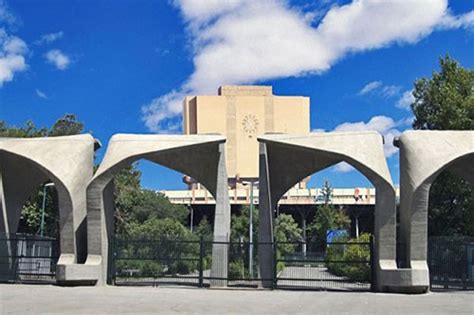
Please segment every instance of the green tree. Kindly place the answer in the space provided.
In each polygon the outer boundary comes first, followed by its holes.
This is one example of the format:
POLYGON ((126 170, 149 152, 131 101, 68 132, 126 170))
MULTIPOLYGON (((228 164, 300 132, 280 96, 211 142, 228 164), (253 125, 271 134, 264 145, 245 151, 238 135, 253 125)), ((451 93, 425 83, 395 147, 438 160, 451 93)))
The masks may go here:
MULTIPOLYGON (((302 230, 292 216, 288 214, 280 214, 274 221, 274 237, 277 242, 293 242, 302 241, 302 230)), ((247 206, 243 206, 239 215, 233 214, 231 220, 231 240, 235 242, 240 241, 241 237, 244 242, 249 242, 249 213, 250 208, 247 206)), ((258 208, 254 206, 253 215, 253 239, 256 243, 258 239, 258 208)))
POLYGON ((298 227, 298 225, 291 215, 287 214, 281 214, 275 219, 274 233, 274 237, 278 245, 277 246, 278 251, 277 255, 281 257, 295 252, 297 248, 297 244, 303 240, 302 233, 302 229, 298 227))
MULTIPOLYGON (((440 72, 433 72, 432 78, 422 78, 415 82, 413 94, 415 100, 411 105, 415 118, 413 125, 413 129, 448 130, 474 130, 474 71, 463 67, 456 61, 448 56, 440 59, 440 72)), ((471 184, 446 171, 440 174, 433 184, 430 191, 429 214, 429 235, 474 235, 474 191, 471 184)))
MULTIPOLYGON (((236 278, 243 277, 249 273, 248 264, 248 248, 242 247, 238 244, 241 240, 245 243, 249 242, 249 222, 250 206, 243 206, 239 215, 235 214, 231 216, 231 242, 237 243, 230 248, 229 271, 229 278, 236 278)), ((297 242, 302 241, 302 231, 291 215, 285 214, 280 214, 274 221, 274 239, 280 243, 277 250, 277 254, 280 258, 283 255, 294 253, 297 247, 297 242)), ((258 208, 254 206, 253 213, 253 239, 254 245, 253 250, 255 257, 258 253, 258 208)), ((283 264, 279 264, 278 270, 282 269, 283 264)), ((253 267, 255 273, 256 266, 253 267)), ((254 259, 254 263, 258 260, 254 259)))
POLYGON ((323 204, 318 207, 314 218, 312 222, 309 226, 309 230, 312 237, 318 243, 324 248, 326 241, 326 234, 328 230, 335 229, 348 229, 350 226, 350 219, 344 210, 337 209, 331 204, 323 204))
POLYGON ((117 175, 114 182, 115 188, 115 201, 116 209, 115 213, 116 223, 116 231, 119 233, 126 233, 128 224, 136 223, 140 224, 154 218, 161 219, 168 218, 172 218, 183 225, 187 222, 189 211, 186 206, 173 204, 168 200, 166 196, 153 190, 143 189, 140 182, 141 173, 137 168, 137 162, 121 170, 117 175))
POLYGON ((329 272, 339 276, 345 276, 354 281, 360 281, 362 282, 369 281, 370 277, 370 247, 368 244, 371 239, 371 235, 367 233, 362 233, 358 239, 350 239, 346 236, 339 237, 336 242, 347 243, 349 244, 331 244, 326 251, 326 265, 329 272), (360 263, 352 263, 357 260, 360 263))
POLYGON ((65 114, 64 116, 56 120, 56 121, 50 128, 44 127, 39 128, 35 125, 33 121, 29 120, 25 122, 23 126, 18 127, 14 126, 10 126, 4 121, 0 121, 0 137, 7 137, 30 138, 37 137, 74 135, 82 133, 84 129, 83 123, 77 120, 77 117, 73 114, 65 114))
POLYGON ((48 136, 59 136, 76 135, 82 133, 84 129, 84 124, 76 119, 78 118, 73 114, 66 114, 62 118, 58 119, 50 129, 48 132, 48 136))
POLYGON ((212 240, 213 234, 213 228, 209 222, 206 216, 203 216, 203 217, 199 223, 195 230, 195 234, 200 238, 202 237, 205 240, 212 240))
POLYGON ((114 181, 115 214, 116 230, 117 233, 126 233, 126 225, 130 219, 130 215, 136 202, 140 189, 140 183, 141 173, 137 168, 137 164, 135 163, 124 168, 115 176, 114 181))
MULTIPOLYGON (((239 242, 241 238, 245 242, 249 242, 249 230, 250 206, 243 206, 240 211, 240 215, 234 214, 231 218, 231 241, 239 242)), ((258 208, 254 206, 253 211, 253 240, 255 243, 258 239, 258 208)))
POLYGON ((46 136, 48 132, 48 128, 38 128, 32 121, 28 120, 23 126, 19 127, 14 126, 10 126, 4 121, 0 121, 0 137, 11 137, 24 138, 41 137, 46 136))
POLYGON ((117 239, 118 247, 120 257, 126 259, 119 259, 117 266, 119 274, 122 270, 133 269, 139 269, 139 276, 158 276, 164 274, 187 274, 197 269, 197 262, 193 260, 182 260, 183 257, 196 258, 199 254, 199 245, 197 237, 193 234, 177 220, 173 218, 169 218, 159 219, 155 217, 141 222, 134 221, 127 224, 127 236, 123 235, 117 239), (127 242, 130 238, 134 242, 127 242))
POLYGON ((433 72, 432 77, 419 79, 415 83, 413 94, 415 100, 411 105, 415 118, 413 125, 413 129, 448 130, 474 130, 474 71, 461 67, 459 63, 448 56, 440 59, 440 72, 433 72))
POLYGON ((196 240, 196 239, 189 230, 182 224, 174 218, 166 218, 162 219, 156 218, 150 218, 143 222, 131 222, 128 226, 127 232, 129 237, 133 239, 170 240, 196 240))
POLYGON ((325 180, 323 187, 321 191, 321 192, 325 206, 331 202, 333 193, 333 190, 328 180, 325 180))

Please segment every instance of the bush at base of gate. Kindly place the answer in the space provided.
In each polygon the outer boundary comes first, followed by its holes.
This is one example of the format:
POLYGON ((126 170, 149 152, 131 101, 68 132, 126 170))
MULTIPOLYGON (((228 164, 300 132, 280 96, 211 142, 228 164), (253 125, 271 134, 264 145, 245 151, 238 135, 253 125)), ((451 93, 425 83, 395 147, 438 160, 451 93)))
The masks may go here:
POLYGON ((329 244, 326 250, 326 264, 328 271, 338 276, 343 276, 348 278, 353 281, 365 282, 370 281, 370 263, 363 263, 370 261, 370 246, 365 244, 356 244, 359 243, 370 243, 370 234, 364 233, 357 239, 347 239, 347 237, 342 237, 335 240, 334 242, 347 242, 347 245, 339 244, 329 244))
MULTIPOLYGON (((177 220, 168 218, 164 219, 152 218, 141 224, 130 224, 126 234, 116 236, 115 247, 116 254, 115 259, 115 275, 118 277, 137 277, 153 278, 157 277, 195 274, 197 275, 199 271, 199 259, 202 259, 203 267, 204 271, 209 268, 211 259, 210 252, 206 251, 202 258, 200 251, 200 239, 198 235, 193 234, 177 220)), ((203 243, 207 249, 208 242, 203 243)))

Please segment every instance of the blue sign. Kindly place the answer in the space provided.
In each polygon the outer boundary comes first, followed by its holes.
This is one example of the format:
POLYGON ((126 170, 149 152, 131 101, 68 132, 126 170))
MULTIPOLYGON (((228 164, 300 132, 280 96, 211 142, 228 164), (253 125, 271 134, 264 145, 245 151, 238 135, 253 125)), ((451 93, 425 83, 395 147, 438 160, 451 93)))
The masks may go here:
POLYGON ((326 243, 328 244, 338 240, 336 239, 343 237, 347 237, 348 235, 347 230, 343 229, 335 229, 331 230, 327 230, 326 235, 326 243))

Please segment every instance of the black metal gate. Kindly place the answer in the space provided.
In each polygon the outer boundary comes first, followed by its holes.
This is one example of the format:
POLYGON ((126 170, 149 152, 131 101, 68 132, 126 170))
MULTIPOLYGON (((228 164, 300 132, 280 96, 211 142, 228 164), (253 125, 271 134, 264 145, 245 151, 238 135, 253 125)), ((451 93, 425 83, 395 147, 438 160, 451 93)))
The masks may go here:
POLYGON ((327 243, 323 246, 319 243, 276 242, 264 244, 274 249, 274 259, 269 266, 259 266, 258 243, 238 242, 216 242, 200 240, 171 240, 167 239, 155 240, 133 239, 122 237, 116 237, 112 244, 111 263, 109 268, 110 282, 116 285, 189 285, 202 287, 210 285, 213 280, 224 280, 229 287, 257 287, 264 281, 272 284, 272 288, 289 289, 357 290, 370 290, 373 277, 372 272, 373 242, 352 241, 327 243), (223 246, 228 253, 228 263, 218 267, 227 269, 227 279, 216 278, 211 275, 212 249, 214 245, 223 246), (261 279, 261 268, 268 268, 274 271, 271 279, 261 279))
POLYGON ((204 279, 210 271, 211 251, 209 243, 202 240, 178 240, 160 239, 156 240, 142 239, 132 239, 125 237, 117 236, 113 242, 112 249, 111 264, 109 268, 110 282, 116 285, 148 285, 157 286, 161 284, 188 285, 198 286, 202 287, 204 284, 204 279))
POLYGON ((0 235, 0 282, 31 283, 55 283, 56 269, 57 262, 59 258, 59 243, 56 239, 34 235, 18 234, 0 235))
POLYGON ((428 249, 429 257, 428 261, 430 272, 430 284, 432 290, 445 290, 450 289, 461 290, 474 289, 474 237, 457 237, 451 236, 449 237, 430 237, 428 249))
POLYGON ((354 240, 343 242, 332 242, 323 245, 319 242, 295 243, 297 242, 282 242, 276 243, 275 260, 276 272, 275 287, 282 289, 307 289, 330 290, 345 290, 349 291, 362 290, 371 290, 374 277, 373 258, 373 238, 366 242, 354 240))

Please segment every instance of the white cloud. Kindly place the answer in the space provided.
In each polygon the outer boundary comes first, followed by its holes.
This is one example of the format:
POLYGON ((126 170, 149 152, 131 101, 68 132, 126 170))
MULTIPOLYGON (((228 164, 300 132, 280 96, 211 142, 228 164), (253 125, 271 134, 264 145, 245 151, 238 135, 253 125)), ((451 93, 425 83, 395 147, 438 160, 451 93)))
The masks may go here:
POLYGON ((317 128, 312 130, 311 129, 311 133, 318 133, 325 132, 325 130, 321 128, 317 128))
POLYGON ((401 97, 400 97, 395 105, 399 108, 409 110, 411 105, 415 100, 414 96, 413 95, 413 90, 407 90, 409 91, 405 91, 401 97))
POLYGON ((474 27, 474 11, 469 12, 458 16, 446 15, 440 25, 440 29, 464 28, 466 29, 474 27))
POLYGON ((377 89, 383 85, 382 81, 372 81, 364 86, 358 93, 358 95, 364 95, 369 93, 377 89))
POLYGON ((172 118, 179 116, 182 110, 182 104, 185 94, 174 91, 154 99, 147 105, 142 107, 142 114, 146 117, 145 124, 149 130, 160 133, 164 130, 173 132, 177 131, 180 127, 172 118))
POLYGON ((48 99, 47 95, 42 91, 38 89, 36 89, 35 92, 38 97, 44 99, 48 99))
POLYGON ((333 169, 336 172, 343 173, 347 173, 352 171, 356 169, 355 168, 346 162, 341 162, 337 164, 336 164, 333 169))
POLYGON ((42 35, 40 39, 35 41, 34 43, 38 45, 45 44, 49 44, 58 40, 62 38, 64 35, 63 31, 58 31, 60 32, 46 34, 42 35))
POLYGON ((225 84, 249 84, 266 80, 287 77, 315 74, 326 71, 339 60, 348 54, 386 47, 395 44, 412 44, 433 32, 450 15, 446 0, 431 0, 428 5, 426 0, 396 1, 356 0, 346 5, 331 7, 316 26, 308 13, 297 7, 291 7, 287 1, 253 0, 220 1, 216 0, 201 1, 183 0, 175 0, 174 4, 181 10, 191 40, 194 66, 194 71, 178 89, 155 99, 143 108, 143 120, 150 130, 158 131, 166 129, 166 124, 180 115, 181 110, 175 110, 176 103, 181 103, 184 95, 215 93, 218 86, 225 84))
POLYGON ((411 116, 405 118, 398 121, 397 122, 397 126, 405 126, 412 127, 413 123, 415 119, 415 116, 411 115, 411 116))
POLYGON ((381 92, 381 95, 386 98, 389 98, 399 94, 401 90, 401 87, 399 86, 394 85, 390 85, 388 86, 384 86, 381 92))
POLYGON ((53 64, 56 68, 60 70, 64 70, 67 69, 70 63, 70 58, 61 51, 57 49, 53 49, 53 50, 48 51, 45 56, 45 57, 49 63, 53 64))
POLYGON ((359 96, 370 94, 377 94, 385 98, 389 98, 394 96, 400 93, 401 88, 400 86, 392 85, 384 85, 382 81, 372 81, 365 85, 358 93, 359 96))
MULTIPOLYGON (((12 81, 16 73, 23 71, 27 69, 27 65, 25 60, 25 56, 28 50, 26 43, 18 37, 7 34, 6 30, 4 28, 0 28, 0 88, 6 82, 12 81)), ((0 11, 2 8, 2 4, 0 1, 0 11)))
POLYGON ((10 25, 15 24, 17 19, 16 18, 10 11, 5 1, 1 0, 0 1, 0 22, 10 25))

